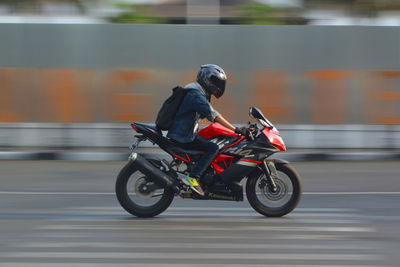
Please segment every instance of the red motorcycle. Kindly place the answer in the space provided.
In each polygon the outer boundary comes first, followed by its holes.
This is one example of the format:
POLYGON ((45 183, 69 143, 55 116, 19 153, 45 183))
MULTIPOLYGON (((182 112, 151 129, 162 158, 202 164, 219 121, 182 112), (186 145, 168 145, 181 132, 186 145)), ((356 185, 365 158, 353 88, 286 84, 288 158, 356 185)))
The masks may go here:
POLYGON ((191 190, 181 179, 188 175, 195 164, 202 155, 202 151, 186 150, 182 149, 172 140, 165 137, 153 125, 135 122, 130 125, 138 133, 136 142, 130 147, 132 151, 138 146, 140 142, 148 140, 172 156, 172 160, 163 159, 153 154, 140 154, 132 152, 128 162, 120 172, 116 182, 116 194, 120 204, 128 212, 139 217, 154 217, 167 209, 177 194, 181 197, 202 200, 220 200, 243 201, 243 186, 241 181, 248 178, 245 186, 247 198, 251 206, 260 214, 271 217, 280 217, 292 211, 297 205, 301 196, 301 184, 300 177, 293 167, 285 160, 268 158, 277 151, 287 151, 284 142, 279 132, 275 127, 262 113, 259 109, 252 107, 250 111, 250 116, 258 120, 261 129, 257 123, 249 124, 247 136, 240 136, 217 123, 213 123, 199 131, 199 135, 217 144, 220 148, 219 152, 199 181, 205 193, 204 197, 191 190))

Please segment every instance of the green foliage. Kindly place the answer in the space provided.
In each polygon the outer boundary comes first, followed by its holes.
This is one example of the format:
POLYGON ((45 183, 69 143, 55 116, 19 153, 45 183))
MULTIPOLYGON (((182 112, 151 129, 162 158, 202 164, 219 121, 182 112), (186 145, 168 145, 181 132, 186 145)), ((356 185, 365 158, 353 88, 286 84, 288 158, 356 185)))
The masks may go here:
POLYGON ((285 19, 278 16, 280 10, 261 3, 252 2, 254 3, 247 3, 240 6, 242 11, 242 19, 238 20, 240 24, 265 25, 282 25, 286 24, 285 19))
POLYGON ((9 7, 13 10, 19 12, 17 11, 32 10, 40 10, 43 4, 52 3, 66 3, 75 5, 83 15, 84 14, 88 11, 84 3, 85 2, 92 2, 95 0, 40 0, 0 0, 0 5, 5 5, 9 7))
POLYGON ((167 20, 165 18, 154 16, 148 15, 146 14, 149 8, 142 5, 132 4, 118 4, 118 6, 123 8, 126 10, 125 11, 117 16, 109 18, 109 21, 113 23, 139 24, 160 24, 167 23, 167 20))

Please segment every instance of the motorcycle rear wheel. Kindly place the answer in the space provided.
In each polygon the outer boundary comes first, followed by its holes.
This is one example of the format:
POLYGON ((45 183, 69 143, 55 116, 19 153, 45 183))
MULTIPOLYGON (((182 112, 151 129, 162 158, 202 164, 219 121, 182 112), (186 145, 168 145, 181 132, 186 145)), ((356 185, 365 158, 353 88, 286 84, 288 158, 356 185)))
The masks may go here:
POLYGON ((301 197, 302 187, 300 177, 293 167, 288 164, 276 164, 276 168, 279 176, 275 181, 277 188, 277 192, 272 192, 266 184, 265 181, 265 174, 261 171, 252 175, 252 176, 248 178, 246 185, 246 192, 248 200, 253 209, 265 216, 270 217, 281 217, 291 212, 297 205, 301 197))
POLYGON ((154 185, 145 175, 135 168, 134 163, 127 163, 120 172, 117 178, 115 187, 117 199, 121 205, 126 211, 135 216, 145 218, 157 216, 169 207, 174 198, 174 192, 168 188, 162 188, 150 191, 145 191, 146 187, 154 185))

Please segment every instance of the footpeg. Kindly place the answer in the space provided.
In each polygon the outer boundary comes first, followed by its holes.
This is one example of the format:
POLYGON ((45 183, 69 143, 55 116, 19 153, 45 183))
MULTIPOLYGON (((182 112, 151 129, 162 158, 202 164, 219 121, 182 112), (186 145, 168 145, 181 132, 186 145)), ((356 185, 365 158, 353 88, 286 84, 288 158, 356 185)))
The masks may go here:
POLYGON ((192 198, 192 193, 190 192, 183 192, 179 194, 180 197, 184 199, 187 198, 192 198))

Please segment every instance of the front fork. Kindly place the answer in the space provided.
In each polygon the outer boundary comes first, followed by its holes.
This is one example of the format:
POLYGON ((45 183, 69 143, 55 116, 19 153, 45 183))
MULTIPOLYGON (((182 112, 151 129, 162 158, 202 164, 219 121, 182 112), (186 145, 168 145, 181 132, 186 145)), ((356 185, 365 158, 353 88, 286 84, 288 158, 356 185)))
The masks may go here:
MULTIPOLYGON (((265 175, 266 179, 266 184, 269 188, 271 192, 275 193, 277 191, 277 187, 275 181, 275 179, 278 179, 278 176, 276 168, 274 162, 270 160, 264 159, 261 165, 261 167, 265 175)), ((265 185, 263 181, 262 181, 260 185, 262 187, 266 186, 265 185)))

